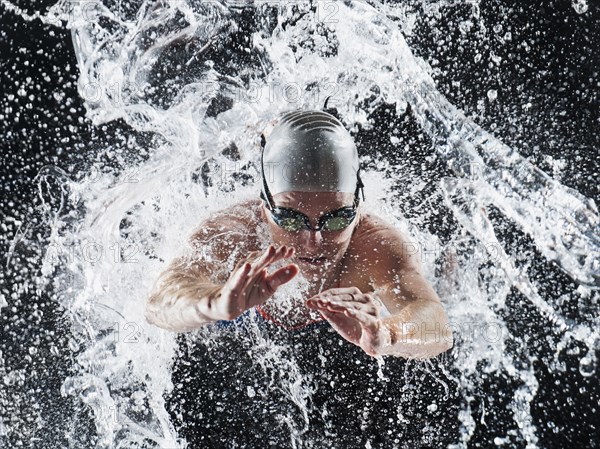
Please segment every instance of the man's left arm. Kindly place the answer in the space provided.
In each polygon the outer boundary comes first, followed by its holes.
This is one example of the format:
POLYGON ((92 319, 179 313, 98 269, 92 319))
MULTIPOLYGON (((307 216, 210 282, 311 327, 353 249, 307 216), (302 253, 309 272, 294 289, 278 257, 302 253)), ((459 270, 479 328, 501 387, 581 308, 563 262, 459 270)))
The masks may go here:
POLYGON ((369 263, 369 271, 371 275, 373 290, 369 292, 363 292, 354 287, 330 289, 310 299, 307 303, 309 307, 317 309, 344 338, 360 347, 372 356, 393 355, 409 358, 432 358, 453 347, 453 339, 446 313, 439 297, 421 272, 420 261, 415 253, 407 251, 414 246, 405 244, 404 236, 397 231, 390 229, 378 234, 372 242, 376 250, 370 254, 378 254, 377 259, 369 263))
POLYGON ((383 342, 378 349, 378 354, 385 354, 396 355, 411 358, 427 358, 434 357, 450 349, 453 345, 453 337, 444 308, 437 294, 418 268, 413 266, 406 266, 397 271, 392 281, 379 286, 372 294, 374 302, 380 300, 390 314, 379 313, 379 332, 383 332, 384 336, 378 339, 383 342))

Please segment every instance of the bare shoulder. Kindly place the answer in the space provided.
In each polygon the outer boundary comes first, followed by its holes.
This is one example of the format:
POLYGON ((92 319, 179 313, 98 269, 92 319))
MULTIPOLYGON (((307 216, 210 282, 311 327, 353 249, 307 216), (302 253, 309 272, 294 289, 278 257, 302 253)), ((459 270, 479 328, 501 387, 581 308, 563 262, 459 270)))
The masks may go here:
POLYGON ((419 268, 419 261, 414 255, 413 246, 410 237, 382 218, 372 213, 362 213, 359 223, 353 235, 349 250, 354 254, 356 259, 362 259, 370 267, 386 268, 393 271, 419 268))
POLYGON ((212 252, 220 259, 224 259, 235 250, 253 251, 258 248, 257 235, 256 229, 260 220, 260 200, 250 200, 238 203, 214 213, 202 221, 194 231, 189 242, 197 249, 203 247, 210 247, 212 252))

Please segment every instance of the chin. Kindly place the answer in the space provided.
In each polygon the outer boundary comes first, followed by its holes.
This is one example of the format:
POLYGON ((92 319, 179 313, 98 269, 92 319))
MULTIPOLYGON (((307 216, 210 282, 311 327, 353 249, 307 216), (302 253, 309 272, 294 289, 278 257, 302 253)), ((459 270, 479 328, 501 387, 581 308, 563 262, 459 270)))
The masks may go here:
POLYGON ((305 261, 299 258, 294 261, 298 264, 301 271, 311 273, 323 273, 328 271, 335 267, 339 261, 338 259, 331 259, 327 258, 323 261, 317 261, 313 262, 305 261))

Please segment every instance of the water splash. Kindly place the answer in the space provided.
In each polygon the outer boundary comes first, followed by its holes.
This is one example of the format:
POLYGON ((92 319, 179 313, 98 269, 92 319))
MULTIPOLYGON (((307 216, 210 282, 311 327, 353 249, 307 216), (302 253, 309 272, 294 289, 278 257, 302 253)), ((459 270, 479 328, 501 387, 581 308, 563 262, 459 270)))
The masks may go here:
MULTIPOLYGON (((485 322, 498 332, 496 338, 475 338, 467 334, 454 363, 462 368, 459 381, 465 400, 460 447, 465 447, 480 423, 474 421, 470 398, 480 387, 473 378, 483 366, 490 372, 503 371, 521 382, 509 406, 527 447, 537 447, 536 430, 529 406, 539 387, 531 359, 519 364, 507 353, 507 340, 515 337, 500 315, 512 287, 518 289, 561 335, 556 360, 572 338, 589 348, 580 361, 582 376, 594 375, 596 362, 598 316, 592 316, 584 323, 565 317, 539 293, 536 283, 508 256, 484 211, 491 203, 530 236, 543 256, 554 261, 584 288, 598 288, 599 264, 598 211, 594 202, 553 179, 470 120, 437 91, 426 63, 413 55, 402 34, 412 25, 404 7, 356 1, 336 2, 335 17, 319 3, 298 2, 293 5, 226 2, 135 2, 127 9, 115 7, 118 2, 59 2, 45 14, 29 15, 5 0, 3 6, 27 19, 66 24, 71 29, 80 72, 79 89, 89 117, 97 126, 120 118, 137 132, 150 132, 157 136, 144 161, 118 169, 109 165, 77 181, 50 166, 39 174, 40 196, 52 237, 41 272, 55 283, 59 301, 69 312, 73 336, 71 341, 80 369, 62 383, 62 392, 91 408, 99 447, 132 447, 146 441, 161 447, 180 447, 162 398, 173 386, 168 375, 177 346, 173 335, 146 324, 141 317, 152 280, 186 245, 186 237, 202 217, 255 193, 260 133, 279 112, 292 108, 321 108, 326 97, 350 126, 371 126, 366 117, 383 103, 395 104, 399 115, 405 112, 408 104, 455 176, 444 180, 441 186, 446 204, 465 231, 459 241, 472 251, 460 258, 459 288, 449 288, 442 298, 460 335, 473 322, 485 322), (240 55, 232 51, 233 66, 214 58, 216 47, 228 45, 245 25, 252 31, 240 55), (197 181, 207 163, 217 169, 208 188, 197 181), (482 286, 475 274, 484 265, 492 265, 486 285, 482 286), (244 12, 256 11, 255 21, 249 24, 244 12), (236 148, 237 161, 225 155, 227 149, 236 148), (482 248, 480 244, 497 249, 495 255, 482 248), (401 31, 394 19, 403 19, 401 31)), ((290 356, 288 347, 274 347, 254 328, 257 362, 266 369, 274 366, 288 375, 271 380, 307 417, 313 388, 290 356)), ((371 207, 426 247, 438 239, 401 217, 394 202, 376 200, 371 207)), ((292 447, 301 447, 305 428, 283 415, 289 425, 292 447)), ((435 278, 433 261, 425 261, 425 274, 439 288, 444 281, 435 278)), ((367 186, 377 186, 379 173, 366 174, 367 186)), ((369 198, 383 197, 387 190, 381 186, 368 193, 369 198)), ((572 6, 581 14, 588 5, 580 2, 572 6)))
POLYGON ((572 6, 575 11, 579 14, 583 14, 587 12, 589 6, 586 0, 573 0, 572 2, 572 6))

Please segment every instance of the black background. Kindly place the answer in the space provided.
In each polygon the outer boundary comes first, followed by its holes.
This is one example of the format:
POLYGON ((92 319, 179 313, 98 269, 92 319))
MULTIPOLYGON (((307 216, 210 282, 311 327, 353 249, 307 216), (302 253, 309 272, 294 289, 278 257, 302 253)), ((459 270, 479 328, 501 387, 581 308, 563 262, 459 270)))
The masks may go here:
MULTIPOLYGON (((74 175, 92 158, 98 142, 122 138, 128 128, 120 122, 94 128, 85 118, 85 110, 76 90, 77 68, 69 30, 41 24, 39 20, 28 22, 2 7, 0 11, 0 66, 1 204, 3 229, 1 290, 10 306, 2 309, 0 350, 4 359, 0 374, 21 370, 26 378, 0 390, 0 409, 4 421, 16 420, 20 430, 7 441, 13 446, 20 438, 27 447, 58 447, 67 434, 84 436, 88 432, 65 428, 71 414, 82 413, 76 424, 86 429, 88 417, 59 394, 61 380, 70 372, 73 354, 66 349, 68 334, 62 330, 66 323, 50 292, 23 291, 23 285, 39 276, 39 249, 47 235, 35 208, 37 188, 34 178, 45 165, 55 165, 74 175), (26 356, 31 345, 39 348, 33 368, 26 356), (44 415, 46 431, 36 433, 34 419, 44 415), (51 343, 62 349, 57 356, 48 351, 51 343), (33 435, 43 435, 43 443, 32 442, 33 435), (26 239, 18 239, 27 226, 26 239), (16 240, 16 251, 8 251, 16 240)), ((427 8, 428 2, 404 1, 406 7, 420 13, 420 19, 407 41, 415 53, 430 62, 440 91, 478 123, 552 175, 546 156, 566 160, 566 168, 556 178, 597 202, 600 137, 600 55, 600 8, 597 2, 588 0, 589 11, 577 15, 569 1, 516 2, 488 1, 480 2, 481 19, 464 34, 458 24, 470 16, 470 3, 442 8, 439 15, 427 8), (491 102, 486 94, 491 88, 498 91, 498 98, 491 102), (499 64, 493 63, 492 54, 502 57, 499 64), (511 41, 499 40, 509 30, 511 41)), ((510 350, 517 354, 526 347, 540 358, 534 364, 540 387, 531 405, 541 447, 598 447, 599 396, 598 375, 584 379, 578 372, 578 357, 564 355, 565 371, 548 370, 544 356, 552 353, 553 332, 515 291, 509 299, 514 330, 525 339, 510 350)), ((431 151, 427 140, 410 116, 394 118, 391 104, 377 109, 372 118, 377 127, 356 136, 362 148, 378 148, 371 155, 406 162, 407 169, 417 167, 431 151), (401 143, 395 146, 389 143, 388 133, 399 126, 401 143), (403 149, 406 142, 412 146, 409 153, 403 149)), ((472 447, 491 447, 495 438, 514 426, 506 403, 515 387, 500 374, 481 375, 481 391, 489 391, 490 404, 472 404, 476 421, 482 406, 496 410, 478 429, 470 443, 472 447)), ((529 273, 542 280, 549 298, 577 287, 561 272, 544 262, 533 263, 529 273)), ((540 258, 528 239, 499 218, 495 223, 508 246, 540 258)), ((33 5, 23 1, 17 3, 28 11, 43 11, 53 2, 37 2, 33 5)), ((578 306, 566 304, 562 312, 579 318, 583 313, 578 306)), ((432 183, 443 174, 444 167, 439 166, 439 176, 430 173, 432 183)), ((93 441, 83 439, 80 447, 93 447, 93 441)), ((525 447, 523 440, 514 440, 511 447, 525 447)), ((442 225, 431 220, 432 228, 442 225)))

